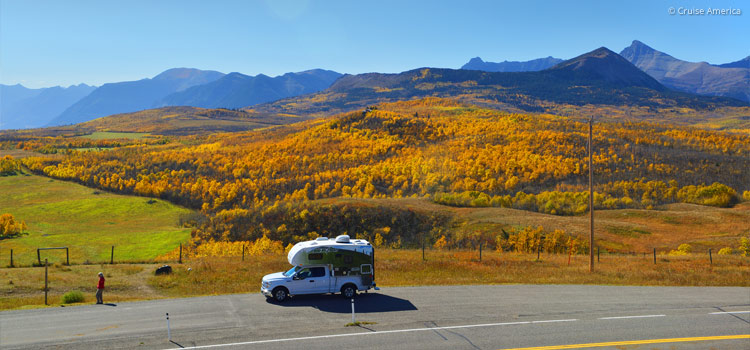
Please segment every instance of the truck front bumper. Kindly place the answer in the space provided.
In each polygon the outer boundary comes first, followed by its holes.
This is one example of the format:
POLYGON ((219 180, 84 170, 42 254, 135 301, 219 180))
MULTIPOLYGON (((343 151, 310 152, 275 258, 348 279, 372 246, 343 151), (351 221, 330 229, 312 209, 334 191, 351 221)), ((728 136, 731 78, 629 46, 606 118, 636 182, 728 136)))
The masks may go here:
POLYGON ((272 291, 270 288, 270 286, 262 286, 261 289, 261 293, 267 297, 272 297, 272 291))

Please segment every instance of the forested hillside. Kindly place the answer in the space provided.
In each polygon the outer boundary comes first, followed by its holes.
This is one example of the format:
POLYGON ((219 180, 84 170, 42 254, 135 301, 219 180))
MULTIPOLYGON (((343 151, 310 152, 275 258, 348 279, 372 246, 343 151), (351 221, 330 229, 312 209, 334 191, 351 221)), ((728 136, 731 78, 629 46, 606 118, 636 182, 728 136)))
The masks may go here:
MULTIPOLYGON (((392 198, 411 196, 429 197, 441 204, 477 206, 503 206, 561 215, 576 215, 588 210, 586 195, 587 174, 586 151, 588 125, 584 121, 550 115, 515 114, 463 104, 451 99, 431 98, 386 104, 360 111, 261 131, 174 138, 172 142, 136 142, 102 152, 67 151, 65 157, 51 158, 38 157, 24 158, 24 165, 38 173, 112 191, 157 197, 200 210, 204 216, 194 218, 194 236, 203 239, 253 240, 263 235, 288 242, 313 230, 334 234, 359 229, 368 234, 381 227, 390 227, 385 240, 396 240, 411 227, 434 227, 445 220, 417 212, 395 212, 382 216, 361 208, 317 207, 310 200, 335 197, 392 198), (340 222, 357 221, 358 225, 316 227, 305 215, 337 217, 340 222)), ((721 206, 733 205, 750 185, 750 135, 660 124, 621 122, 597 122, 594 126, 594 166, 597 208, 649 208, 663 203, 684 202, 721 206)), ((66 148, 65 140, 47 139, 57 147, 66 148)))

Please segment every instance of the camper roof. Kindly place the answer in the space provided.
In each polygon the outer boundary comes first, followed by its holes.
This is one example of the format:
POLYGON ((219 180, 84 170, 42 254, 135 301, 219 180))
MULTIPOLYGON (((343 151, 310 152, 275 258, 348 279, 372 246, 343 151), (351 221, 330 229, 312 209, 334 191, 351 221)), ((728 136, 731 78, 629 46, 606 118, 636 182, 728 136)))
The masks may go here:
POLYGON ((362 251, 363 248, 368 247, 372 250, 371 245, 367 240, 361 239, 350 239, 348 235, 340 235, 335 239, 323 237, 320 237, 315 240, 300 242, 294 245, 288 254, 288 259, 291 265, 295 265, 295 256, 300 253, 312 249, 320 247, 331 247, 345 250, 362 251))

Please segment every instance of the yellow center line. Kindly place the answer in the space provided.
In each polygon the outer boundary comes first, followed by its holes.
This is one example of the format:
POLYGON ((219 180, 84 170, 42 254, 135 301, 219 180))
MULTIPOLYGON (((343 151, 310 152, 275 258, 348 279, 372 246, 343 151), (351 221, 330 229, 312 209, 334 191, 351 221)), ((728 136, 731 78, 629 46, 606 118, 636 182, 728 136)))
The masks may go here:
POLYGON ((559 345, 535 347, 504 349, 505 350, 548 350, 571 349, 602 347, 613 346, 632 345, 649 344, 664 343, 687 342, 701 341, 718 340, 750 339, 750 334, 743 335, 712 336, 704 337, 676 338, 625 341, 609 342, 581 344, 559 345))

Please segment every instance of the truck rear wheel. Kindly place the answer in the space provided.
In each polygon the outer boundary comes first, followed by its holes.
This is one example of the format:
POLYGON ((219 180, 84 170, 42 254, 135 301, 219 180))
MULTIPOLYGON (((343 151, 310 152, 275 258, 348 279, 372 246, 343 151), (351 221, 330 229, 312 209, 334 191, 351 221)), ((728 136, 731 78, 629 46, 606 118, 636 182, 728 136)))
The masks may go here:
POLYGON ((288 296, 288 291, 286 288, 282 287, 276 287, 272 292, 273 299, 278 302, 282 302, 286 300, 288 296))
POLYGON ((341 289, 341 295, 346 298, 349 299, 354 297, 357 293, 357 289, 354 285, 350 284, 345 284, 341 289))

